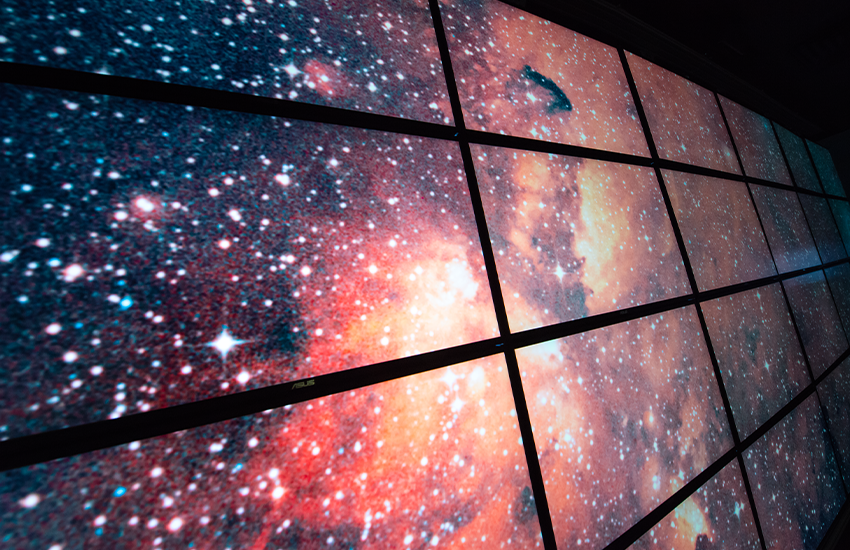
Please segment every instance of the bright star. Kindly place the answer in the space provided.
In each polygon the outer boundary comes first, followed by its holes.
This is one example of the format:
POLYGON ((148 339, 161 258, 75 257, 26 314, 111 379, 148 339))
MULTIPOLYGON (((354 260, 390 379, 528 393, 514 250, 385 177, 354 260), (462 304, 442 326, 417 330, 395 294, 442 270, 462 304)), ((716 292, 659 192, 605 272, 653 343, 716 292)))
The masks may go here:
POLYGON ((448 385, 450 389, 453 389, 457 381, 461 378, 455 374, 449 369, 448 369, 444 375, 439 379, 448 385))
POLYGON ((249 342, 245 340, 238 340, 234 339, 225 326, 220 334, 216 338, 216 339, 206 345, 214 348, 221 353, 223 361, 225 360, 228 353, 236 346, 249 342))
POLYGON ((451 411, 455 413, 459 412, 465 404, 466 403, 459 398, 457 398, 452 402, 451 407, 451 411))
POLYGON ((556 269, 553 273, 558 277, 560 282, 562 282, 563 278, 567 273, 568 272, 564 271, 562 267, 558 264, 556 269))

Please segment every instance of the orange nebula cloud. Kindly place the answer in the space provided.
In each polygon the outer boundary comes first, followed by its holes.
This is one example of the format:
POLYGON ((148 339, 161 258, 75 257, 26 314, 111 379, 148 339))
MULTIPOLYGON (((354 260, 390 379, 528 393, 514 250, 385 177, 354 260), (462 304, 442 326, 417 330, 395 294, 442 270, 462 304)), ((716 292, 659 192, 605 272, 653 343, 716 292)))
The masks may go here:
POLYGON ((517 353, 557 542, 566 546, 580 540, 594 548, 603 547, 728 450, 732 443, 716 381, 694 308, 686 308, 521 349, 517 353))
POLYGON ((474 145, 472 150, 500 279, 512 330, 519 330, 578 318, 682 295, 690 291, 687 278, 660 192, 659 184, 652 170, 613 163, 474 145))
POLYGON ((461 1, 446 3, 443 15, 461 102, 468 128, 645 156, 649 155, 645 138, 616 49, 500 2, 486 0, 481 2, 461 1), (552 109, 559 103, 553 86, 565 95, 572 109, 552 109), (525 66, 539 74, 536 82, 525 66))

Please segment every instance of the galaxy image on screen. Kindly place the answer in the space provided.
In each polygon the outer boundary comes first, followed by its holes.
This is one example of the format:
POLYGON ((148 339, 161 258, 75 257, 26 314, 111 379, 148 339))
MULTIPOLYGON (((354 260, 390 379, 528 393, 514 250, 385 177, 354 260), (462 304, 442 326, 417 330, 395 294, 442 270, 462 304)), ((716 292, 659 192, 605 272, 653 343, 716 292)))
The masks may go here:
POLYGON ((850 207, 829 151, 737 102, 645 58, 497 0, 88 2, 28 4, 12 0, 4 5, 0 39, 0 147, 3 178, 0 229, 0 543, 3 548, 403 549, 456 548, 817 549, 845 502, 850 476, 850 421, 846 412, 850 354, 850 207))

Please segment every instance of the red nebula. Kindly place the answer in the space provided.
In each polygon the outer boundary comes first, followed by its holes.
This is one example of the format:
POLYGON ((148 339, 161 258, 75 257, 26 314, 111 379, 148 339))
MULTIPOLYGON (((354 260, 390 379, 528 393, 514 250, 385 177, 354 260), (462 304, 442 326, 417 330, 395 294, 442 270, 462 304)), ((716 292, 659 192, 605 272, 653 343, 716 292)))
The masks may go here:
POLYGON ((330 64, 311 59, 305 63, 303 71, 310 76, 310 81, 315 85, 314 90, 324 97, 346 97, 349 85, 342 72, 330 64))

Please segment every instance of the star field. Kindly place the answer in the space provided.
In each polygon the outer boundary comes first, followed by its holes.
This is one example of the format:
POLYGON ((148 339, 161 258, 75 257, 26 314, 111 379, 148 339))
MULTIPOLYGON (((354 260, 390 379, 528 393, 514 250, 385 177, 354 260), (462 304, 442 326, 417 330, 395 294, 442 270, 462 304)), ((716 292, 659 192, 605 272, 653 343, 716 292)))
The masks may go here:
POLYGON ((9 461, 32 441, 56 442, 65 434, 132 426, 117 441, 26 461, 0 473, 0 546, 7 548, 289 548, 368 549, 493 548, 602 549, 613 542, 641 549, 816 548, 845 501, 850 460, 846 389, 850 291, 850 210, 829 152, 744 107, 649 61, 495 0, 369 2, 292 0, 24 4, 15 0, 1 8, 0 63, 70 79, 47 89, 42 80, 0 84, 0 156, 4 178, 0 190, 0 443, 9 461), (139 433, 136 423, 277 393, 278 404, 191 418, 189 429, 139 433), (286 392, 309 385, 310 399, 286 392))

